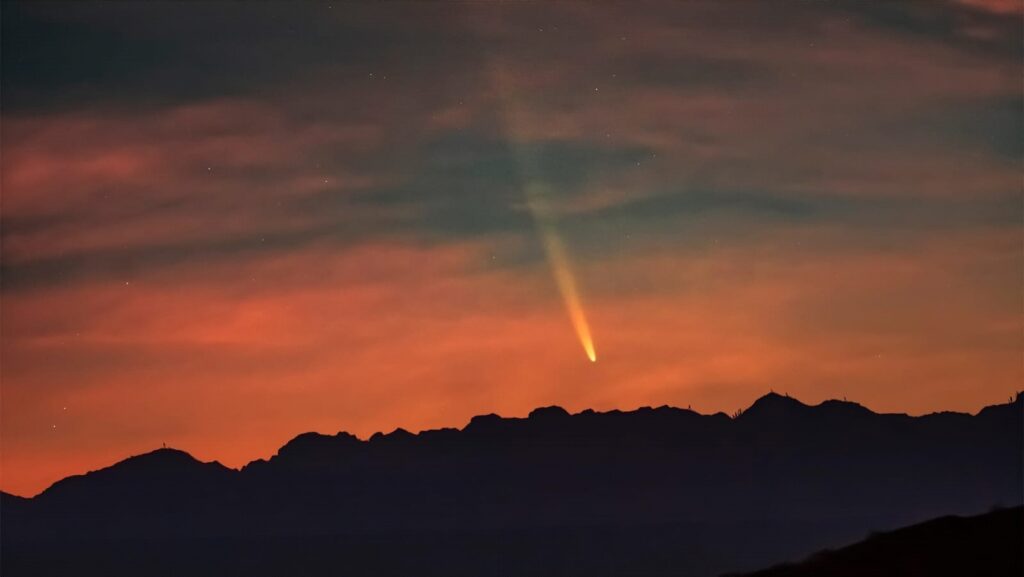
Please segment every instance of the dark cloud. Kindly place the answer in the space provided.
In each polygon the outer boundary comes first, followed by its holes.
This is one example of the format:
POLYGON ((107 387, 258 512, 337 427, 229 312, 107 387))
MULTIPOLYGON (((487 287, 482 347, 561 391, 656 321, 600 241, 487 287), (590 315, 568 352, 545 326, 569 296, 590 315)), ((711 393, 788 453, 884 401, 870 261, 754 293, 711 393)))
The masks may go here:
POLYGON ((866 28, 876 28, 956 47, 963 50, 974 52, 1012 66, 1018 64, 1024 36, 1020 14, 1011 14, 996 12, 954 0, 937 0, 933 2, 859 2, 854 0, 825 3, 862 20, 866 28))
POLYGON ((4 290, 26 290, 57 285, 69 285, 84 281, 132 279, 158 270, 183 264, 190 264, 200 269, 212 267, 241 258, 251 258, 255 255, 273 255, 300 248, 318 240, 325 240, 342 246, 369 241, 375 233, 369 222, 366 226, 342 228, 331 226, 312 227, 292 232, 255 232, 235 237, 224 236, 211 239, 194 239, 150 245, 135 245, 116 248, 108 248, 13 263, 6 262, 0 265, 0 276, 4 290))
POLYGON ((707 91, 726 90, 755 90, 777 81, 777 72, 772 65, 755 59, 719 58, 694 54, 673 56, 655 53, 648 54, 641 51, 608 63, 607 67, 616 81, 629 85, 638 84, 655 87, 661 86, 682 90, 703 90, 707 91))
POLYGON ((1007 95, 1005 96, 972 101, 950 103, 924 121, 928 122, 936 118, 941 119, 933 123, 936 128, 934 135, 937 141, 960 143, 966 148, 984 154, 991 154, 1004 159, 1013 165, 1018 165, 1024 157, 1024 141, 1021 137, 1024 132, 1024 95, 1007 95))
POLYGON ((144 109, 209 98, 239 96, 287 99, 291 83, 329 80, 340 83, 361 81, 372 72, 400 86, 412 77, 451 75, 473 60, 467 32, 442 20, 443 11, 414 9, 420 16, 416 27, 395 27, 388 14, 398 7, 373 9, 349 3, 260 2, 242 7, 231 2, 177 3, 173 2, 121 3, 12 2, 5 4, 3 23, 4 109, 10 113, 89 107, 107 110, 144 109))

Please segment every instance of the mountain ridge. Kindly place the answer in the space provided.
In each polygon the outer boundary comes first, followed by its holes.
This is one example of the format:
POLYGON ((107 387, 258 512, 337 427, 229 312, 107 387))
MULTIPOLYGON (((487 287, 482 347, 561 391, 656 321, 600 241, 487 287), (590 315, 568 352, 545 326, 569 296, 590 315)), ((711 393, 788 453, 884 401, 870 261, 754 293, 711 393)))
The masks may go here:
POLYGON ((828 401, 812 406, 783 395, 766 395, 733 417, 670 407, 570 413, 561 407, 538 407, 524 417, 476 416, 463 427, 410 432, 400 428, 361 439, 348 433, 296 435, 271 456, 236 469, 198 460, 180 449, 160 449, 122 460, 112 466, 62 480, 30 500, 0 494, 3 575, 67 575, 69 567, 102 567, 102 575, 347 575, 351 577, 399 575, 538 575, 536 567, 558 567, 551 574, 587 576, 632 574, 705 576, 756 570, 857 541, 870 531, 888 530, 945 515, 977 514, 997 505, 1020 505, 1024 463, 1024 405, 1020 394, 1010 403, 987 407, 976 414, 938 413, 920 416, 875 413, 852 402, 828 401))
POLYGON ((1007 403, 987 405, 974 414, 955 411, 942 411, 913 416, 905 413, 878 413, 858 403, 846 400, 828 399, 814 405, 807 404, 789 395, 771 391, 758 398, 746 409, 740 410, 733 417, 721 412, 705 414, 690 409, 664 405, 656 407, 642 406, 632 410, 612 409, 606 412, 587 409, 572 413, 558 405, 541 406, 531 410, 526 417, 503 417, 494 413, 473 416, 462 428, 446 427, 411 432, 399 426, 388 433, 378 431, 363 439, 346 431, 339 431, 333 435, 312 431, 301 433, 286 442, 271 457, 255 459, 237 468, 224 466, 218 461, 200 461, 185 450, 166 447, 127 457, 108 466, 59 479, 32 497, 1 491, 5 495, 31 501, 54 489, 80 478, 139 462, 152 455, 173 455, 190 458, 194 463, 217 465, 228 471, 241 473, 277 459, 298 457, 314 458, 318 451, 321 457, 338 456, 331 450, 358 449, 381 444, 412 443, 458 433, 475 433, 528 423, 564 424, 577 417, 605 418, 646 414, 670 414, 674 416, 735 422, 762 424, 762 419, 781 419, 796 416, 840 417, 853 415, 894 419, 932 419, 995 416, 1002 410, 1016 406, 1024 406, 1024 392, 1019 392, 1007 403))

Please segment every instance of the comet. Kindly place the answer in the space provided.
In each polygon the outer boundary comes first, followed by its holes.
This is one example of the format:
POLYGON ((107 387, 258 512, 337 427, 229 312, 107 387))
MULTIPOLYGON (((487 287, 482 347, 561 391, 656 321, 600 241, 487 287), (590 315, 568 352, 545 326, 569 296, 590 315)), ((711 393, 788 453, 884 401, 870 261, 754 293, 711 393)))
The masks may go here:
POLYGON ((545 186, 535 182, 527 185, 527 204, 539 230, 542 242, 556 285, 561 296, 573 327, 588 359, 592 362, 596 362, 597 358, 589 324, 584 310, 575 278, 565 245, 556 229, 554 218, 544 201, 545 186))
POLYGON ((527 206, 537 227, 554 280, 574 330, 589 361, 595 363, 597 356, 592 334, 569 257, 569 252, 558 231, 556 214, 549 204, 550 192, 532 151, 521 145, 526 139, 522 133, 524 109, 518 105, 501 66, 491 66, 492 76, 506 133, 515 148, 516 156, 523 178, 527 206))

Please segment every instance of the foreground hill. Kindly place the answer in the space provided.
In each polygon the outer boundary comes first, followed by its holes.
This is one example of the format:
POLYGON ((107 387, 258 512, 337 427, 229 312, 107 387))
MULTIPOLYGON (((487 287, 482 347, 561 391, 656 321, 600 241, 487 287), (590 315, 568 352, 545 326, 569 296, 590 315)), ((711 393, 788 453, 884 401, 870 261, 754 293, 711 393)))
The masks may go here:
POLYGON ((463 429, 377 434, 365 441, 349 435, 300 434, 270 459, 256 461, 239 470, 197 461, 182 451, 164 449, 125 460, 106 469, 62 480, 31 500, 2 497, 3 575, 446 575, 703 575, 753 570, 861 539, 870 531, 886 530, 944 515, 979 513, 997 504, 1020 505, 1022 470, 1022 399, 987 408, 976 415, 945 413, 917 417, 875 413, 855 403, 830 401, 814 406, 771 393, 734 418, 667 407, 571 415, 557 406, 534 410, 527 418, 476 417, 463 429))
POLYGON ((926 576, 931 577, 1004 577, 1024 574, 1024 507, 1015 507, 968 518, 949 516, 890 532, 876 534, 861 542, 838 550, 819 553, 800 563, 783 565, 737 577, 861 577, 867 575, 878 577, 926 576))

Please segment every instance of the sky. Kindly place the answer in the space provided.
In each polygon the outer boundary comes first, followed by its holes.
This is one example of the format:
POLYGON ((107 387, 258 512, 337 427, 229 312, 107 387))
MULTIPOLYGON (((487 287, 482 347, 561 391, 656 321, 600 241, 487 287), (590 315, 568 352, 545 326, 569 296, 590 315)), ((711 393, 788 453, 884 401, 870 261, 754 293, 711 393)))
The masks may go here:
POLYGON ((731 413, 773 389, 812 403, 842 397, 884 412, 974 411, 1012 396, 1024 378, 1021 5, 1014 0, 922 2, 278 3, 4 3, 2 7, 0 266, 0 489, 30 496, 56 481, 166 444, 235 467, 269 455, 302 431, 357 433, 463 425, 475 414, 522 416, 537 406, 606 410, 668 405, 731 413), (597 362, 580 346, 578 315, 589 330, 597 362))

